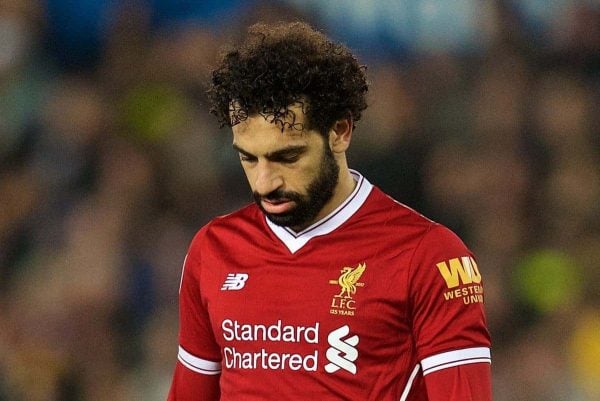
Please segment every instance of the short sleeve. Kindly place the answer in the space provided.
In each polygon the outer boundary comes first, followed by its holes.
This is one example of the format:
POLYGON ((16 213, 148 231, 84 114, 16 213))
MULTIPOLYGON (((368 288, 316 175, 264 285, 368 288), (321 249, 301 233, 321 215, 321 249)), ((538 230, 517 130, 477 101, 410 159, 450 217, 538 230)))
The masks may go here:
POLYGON ((456 235, 444 226, 435 224, 424 236, 415 250, 411 263, 409 287, 412 327, 415 344, 424 375, 450 367, 479 362, 490 363, 490 339, 486 324, 483 305, 484 297, 482 277, 476 261, 473 255, 456 235))
POLYGON ((200 279, 201 275, 200 253, 197 246, 198 235, 193 242, 185 259, 182 274, 179 295, 179 317, 180 323, 178 360, 186 367, 198 373, 211 375, 221 373, 221 358, 220 349, 215 339, 206 307, 202 300, 200 279))

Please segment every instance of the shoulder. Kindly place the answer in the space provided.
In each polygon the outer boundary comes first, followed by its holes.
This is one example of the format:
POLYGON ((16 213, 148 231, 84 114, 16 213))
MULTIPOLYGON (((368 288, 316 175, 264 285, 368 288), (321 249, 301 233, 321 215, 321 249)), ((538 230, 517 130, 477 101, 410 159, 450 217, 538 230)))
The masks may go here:
POLYGON ((413 252, 410 264, 411 275, 417 279, 437 283, 441 289, 445 288, 450 289, 457 287, 460 283, 465 284, 481 283, 481 278, 475 256, 458 235, 448 228, 438 223, 433 223, 421 237, 413 252), (441 285, 445 282, 445 287, 441 285))
POLYGON ((259 209, 254 204, 250 204, 234 212, 214 218, 197 232, 192 240, 190 247, 190 253, 196 253, 202 249, 206 249, 207 246, 237 242, 241 239, 248 238, 251 233, 263 229, 264 223, 261 217, 262 215, 259 209))
POLYGON ((472 254, 460 237, 449 228, 441 224, 434 222, 433 221, 424 234, 423 234, 416 252, 423 254, 434 254, 452 256, 466 256, 472 254))
POLYGON ((377 187, 373 187, 369 198, 365 205, 365 214, 378 221, 385 226, 398 230, 406 231, 416 235, 424 235, 438 224, 414 209, 396 200, 377 187))
POLYGON ((465 245, 458 235, 447 227, 427 217, 410 207, 394 199, 376 187, 374 187, 365 211, 365 216, 370 216, 371 223, 375 222, 380 227, 385 227, 384 232, 402 240, 405 244, 410 244, 416 255, 423 254, 462 254, 468 251, 465 245))

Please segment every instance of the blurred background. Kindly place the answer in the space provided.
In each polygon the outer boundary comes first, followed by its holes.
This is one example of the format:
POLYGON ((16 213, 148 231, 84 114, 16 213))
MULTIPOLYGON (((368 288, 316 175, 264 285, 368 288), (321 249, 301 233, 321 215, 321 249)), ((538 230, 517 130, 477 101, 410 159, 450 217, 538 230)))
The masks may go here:
POLYGON ((600 401, 600 2, 596 0, 271 0, 195 0, 0 0, 0 401, 76 401, 165 400, 177 352, 177 294, 182 261, 194 232, 214 216, 232 211, 252 200, 226 128, 219 131, 205 100, 207 81, 220 47, 242 35, 249 24, 258 21, 305 20, 352 48, 368 69, 371 84, 369 107, 355 134, 349 163, 392 196, 455 230, 476 254, 485 279, 487 315, 492 338, 495 401, 600 401))

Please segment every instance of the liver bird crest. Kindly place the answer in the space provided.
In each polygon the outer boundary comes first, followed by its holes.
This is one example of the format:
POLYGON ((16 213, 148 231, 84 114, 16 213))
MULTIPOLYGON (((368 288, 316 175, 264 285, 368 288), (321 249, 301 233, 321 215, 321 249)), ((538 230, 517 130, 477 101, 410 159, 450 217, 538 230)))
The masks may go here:
POLYGON ((357 283, 366 268, 366 264, 361 262, 356 268, 348 267, 343 267, 340 272, 342 273, 338 279, 338 283, 341 287, 341 291, 336 297, 352 298, 352 295, 356 293, 357 286, 362 286, 362 283, 357 283))

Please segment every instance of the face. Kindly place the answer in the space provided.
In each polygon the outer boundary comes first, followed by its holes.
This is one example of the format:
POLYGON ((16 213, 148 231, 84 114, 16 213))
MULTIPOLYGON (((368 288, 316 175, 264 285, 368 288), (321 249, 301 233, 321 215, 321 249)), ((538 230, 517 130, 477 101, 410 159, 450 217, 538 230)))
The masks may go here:
MULTIPOLYGON (((316 131, 312 130, 299 131, 288 127, 282 132, 280 127, 267 121, 262 115, 255 115, 233 127, 234 147, 239 153, 240 159, 253 193, 256 203, 270 221, 278 225, 291 227, 297 231, 307 227, 323 216, 326 206, 332 198, 338 183, 339 168, 328 141, 316 131)), ((300 110, 297 120, 303 116, 300 110)))

